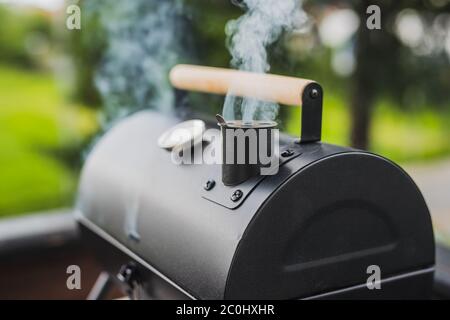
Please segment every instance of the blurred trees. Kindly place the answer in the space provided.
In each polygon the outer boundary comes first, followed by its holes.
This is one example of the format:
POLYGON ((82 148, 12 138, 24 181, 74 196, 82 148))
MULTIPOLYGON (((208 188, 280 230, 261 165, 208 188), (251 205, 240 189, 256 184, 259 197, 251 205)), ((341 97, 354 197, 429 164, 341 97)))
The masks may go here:
POLYGON ((85 148, 84 144, 97 130, 96 114, 78 104, 69 103, 62 91, 64 81, 71 79, 71 69, 67 68, 67 57, 56 54, 62 43, 56 34, 65 30, 64 22, 58 25, 56 20, 58 13, 30 6, 6 2, 0 4, 0 185, 0 217, 20 213, 71 205, 74 197, 82 152, 85 148), (52 71, 57 70, 62 73, 55 75, 52 71))
POLYGON ((17 12, 12 10, 5 6, 0 5, 0 61, 7 63, 29 68, 39 66, 40 61, 35 56, 45 54, 48 49, 51 32, 51 23, 49 17, 43 13, 39 14, 24 12, 17 12))
MULTIPOLYGON (((352 123, 351 142, 354 147, 366 149, 369 145, 371 117, 376 100, 383 96, 387 96, 394 100, 396 105, 406 108, 413 108, 426 101, 431 105, 444 105, 449 103, 450 70, 445 50, 433 52, 431 47, 429 54, 420 54, 412 48, 402 44, 396 33, 396 24, 402 11, 406 9, 416 9, 426 24, 443 23, 443 28, 450 29, 450 17, 440 22, 436 19, 439 13, 450 12, 450 3, 440 2, 444 5, 433 5, 433 1, 389 1, 377 0, 370 3, 377 5, 381 8, 381 30, 369 30, 364 19, 366 17, 367 3, 360 1, 344 1, 353 8, 362 19, 355 38, 355 54, 356 66, 354 74, 350 79, 352 88, 351 95, 352 123)), ((435 41, 439 38, 434 34, 424 34, 430 38, 421 41, 435 41)))
MULTIPOLYGON (((101 27, 100 18, 100 12, 88 10, 81 10, 82 16, 82 29, 69 32, 66 36, 65 48, 72 58, 75 65, 75 86, 72 91, 72 98, 81 102, 86 105, 97 108, 102 106, 100 96, 94 82, 94 77, 105 51, 107 38, 105 32, 101 27)), ((83 0, 79 2, 82 7, 87 2, 83 0)))

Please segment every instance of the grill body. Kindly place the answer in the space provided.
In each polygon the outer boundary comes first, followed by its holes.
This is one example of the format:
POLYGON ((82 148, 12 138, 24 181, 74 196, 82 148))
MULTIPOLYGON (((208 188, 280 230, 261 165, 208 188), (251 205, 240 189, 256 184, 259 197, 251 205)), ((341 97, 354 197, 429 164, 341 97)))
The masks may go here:
POLYGON ((87 159, 80 182, 77 217, 84 235, 110 273, 115 276, 123 264, 133 263, 137 270, 136 280, 144 297, 161 298, 228 299, 373 298, 426 298, 431 294, 434 260, 434 242, 430 215, 422 195, 410 177, 399 167, 385 158, 366 152, 319 142, 299 144, 290 136, 281 136, 280 151, 289 149, 293 155, 283 158, 277 175, 255 177, 237 186, 226 186, 221 183, 221 165, 192 164, 176 165, 171 161, 171 152, 157 147, 156 140, 166 129, 180 122, 179 118, 144 110, 131 116, 111 129, 98 143, 87 159), (381 289, 367 289, 366 282, 370 275, 368 267, 377 265, 381 272, 381 289), (229 199, 238 188, 244 195, 236 202, 229 199), (215 180, 215 187, 208 191, 203 187, 208 180, 215 180))

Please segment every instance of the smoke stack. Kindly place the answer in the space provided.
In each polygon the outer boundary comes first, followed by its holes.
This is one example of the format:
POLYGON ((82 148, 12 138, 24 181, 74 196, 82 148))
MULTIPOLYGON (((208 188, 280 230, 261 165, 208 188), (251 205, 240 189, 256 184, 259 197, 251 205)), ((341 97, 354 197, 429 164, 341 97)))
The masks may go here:
POLYGON ((226 185, 231 186, 239 184, 247 180, 252 177, 259 176, 261 172, 261 168, 268 164, 264 159, 275 156, 275 144, 274 133, 277 123, 273 121, 252 121, 246 122, 239 120, 232 121, 218 122, 221 128, 222 154, 222 182, 226 185))

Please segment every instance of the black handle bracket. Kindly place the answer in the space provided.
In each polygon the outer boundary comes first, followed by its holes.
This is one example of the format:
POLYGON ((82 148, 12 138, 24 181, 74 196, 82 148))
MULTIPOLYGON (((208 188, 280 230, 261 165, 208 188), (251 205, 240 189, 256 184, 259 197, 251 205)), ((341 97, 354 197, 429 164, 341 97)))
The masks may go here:
POLYGON ((300 143, 307 143, 316 142, 321 140, 322 122, 323 96, 323 91, 321 86, 317 83, 314 82, 307 85, 303 91, 302 95, 301 130, 301 134, 300 143))

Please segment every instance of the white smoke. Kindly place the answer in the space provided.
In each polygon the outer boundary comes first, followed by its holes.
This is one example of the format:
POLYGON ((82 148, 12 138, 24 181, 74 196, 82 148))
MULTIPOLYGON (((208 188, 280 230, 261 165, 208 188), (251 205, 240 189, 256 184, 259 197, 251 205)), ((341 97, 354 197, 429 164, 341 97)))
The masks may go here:
MULTIPOLYGON (((268 46, 274 43, 285 32, 289 32, 302 27, 308 19, 301 6, 301 0, 243 0, 239 1, 239 5, 246 8, 246 13, 236 20, 232 20, 227 23, 225 30, 227 37, 227 45, 232 57, 231 64, 236 69, 260 73, 267 73, 270 69, 267 51, 268 46)), ((223 111, 224 118, 228 120, 236 119, 240 115, 244 121, 259 120, 274 120, 278 112, 278 106, 276 103, 264 102, 249 98, 240 99, 233 96, 233 89, 232 87, 225 100, 223 111)))
POLYGON ((110 126, 112 122, 136 110, 147 108, 155 108, 164 111, 170 111, 174 103, 174 93, 167 76, 171 67, 175 65, 182 51, 181 28, 182 5, 181 0, 140 0, 126 1, 93 0, 85 2, 85 8, 90 14, 99 14, 101 26, 105 33, 107 41, 107 47, 100 66, 95 76, 95 83, 100 93, 104 103, 105 125, 110 126))

